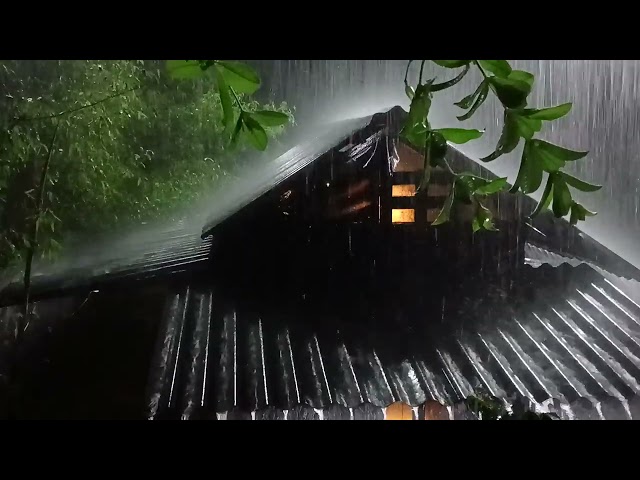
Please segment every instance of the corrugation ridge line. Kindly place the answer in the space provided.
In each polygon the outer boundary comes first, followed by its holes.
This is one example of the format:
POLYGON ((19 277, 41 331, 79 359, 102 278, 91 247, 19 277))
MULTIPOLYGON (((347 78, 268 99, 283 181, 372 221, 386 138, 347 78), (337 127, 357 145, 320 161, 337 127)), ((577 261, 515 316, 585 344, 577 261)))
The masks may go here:
POLYGON ((527 259, 527 251, 534 254, 533 260, 541 263, 537 265, 528 262, 527 265, 533 268, 539 268, 546 265, 556 268, 566 265, 573 267, 578 267, 582 264, 590 267, 605 277, 610 276, 623 281, 628 282, 636 288, 640 289, 640 282, 636 279, 624 276, 617 275, 589 261, 579 259, 575 257, 562 255, 542 248, 527 242, 525 244, 525 262, 527 259))

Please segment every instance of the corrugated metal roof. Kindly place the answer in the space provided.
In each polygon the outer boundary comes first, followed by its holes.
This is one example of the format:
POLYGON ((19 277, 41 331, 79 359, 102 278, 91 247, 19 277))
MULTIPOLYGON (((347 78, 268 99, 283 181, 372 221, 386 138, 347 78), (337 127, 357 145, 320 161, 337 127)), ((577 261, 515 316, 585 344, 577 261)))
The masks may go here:
POLYGON ((583 264, 588 265, 613 284, 636 302, 640 303, 640 282, 631 278, 620 277, 608 271, 597 265, 590 262, 548 250, 527 242, 524 249, 525 263, 533 267, 538 267, 542 265, 549 265, 555 267, 565 264, 576 266, 583 264))
POLYGON ((214 291, 203 289, 181 291, 168 300, 150 391, 150 418, 174 414, 189 419, 207 412, 244 412, 253 416, 305 407, 323 410, 341 407, 352 414, 354 408, 381 409, 399 400, 415 407, 431 399, 451 405, 480 390, 505 399, 526 398, 543 408, 557 409, 566 418, 640 418, 640 306, 590 266, 525 267, 509 293, 490 283, 470 294, 460 285, 456 307, 448 309, 442 321, 462 325, 445 338, 427 338, 423 326, 442 313, 424 311, 424 317, 411 319, 403 330, 376 342, 375 322, 361 331, 337 328, 332 332, 301 320, 281 321, 244 314, 233 305, 222 306, 214 291))
MULTIPOLYGON (((209 257, 212 241, 211 237, 201 239, 199 231, 186 226, 182 221, 160 228, 140 229, 130 234, 114 239, 86 244, 79 248, 72 248, 65 257, 50 265, 45 265, 38 269, 32 277, 32 292, 43 294, 84 287, 95 287, 112 279, 149 278, 163 274, 178 273, 198 263, 206 261, 209 257)), ((14 301, 22 301, 22 278, 18 275, 12 282, 0 291, 0 300, 2 304, 10 304, 14 301)))
MULTIPOLYGON (((203 229, 203 234, 207 234, 220 223, 304 168, 321 156, 337 146, 351 135, 369 125, 374 116, 346 120, 327 125, 323 128, 316 129, 299 144, 284 153, 270 162, 266 162, 262 168, 254 168, 245 178, 240 178, 216 194, 216 198, 214 211, 210 213, 203 229)), ((367 149, 370 145, 363 145, 359 147, 367 149)), ((398 106, 394 111, 401 111, 398 106)))

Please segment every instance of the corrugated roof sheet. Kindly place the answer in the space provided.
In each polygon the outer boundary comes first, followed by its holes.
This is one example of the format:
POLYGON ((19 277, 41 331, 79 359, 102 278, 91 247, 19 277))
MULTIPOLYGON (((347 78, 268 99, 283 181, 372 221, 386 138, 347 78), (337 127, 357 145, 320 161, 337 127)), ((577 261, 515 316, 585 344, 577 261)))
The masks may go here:
POLYGON ((457 324, 463 316, 463 326, 446 338, 427 338, 422 326, 441 312, 425 312, 424 318, 414 318, 391 338, 375 340, 375 322, 365 331, 327 330, 296 319, 286 322, 244 314, 232 305, 221 307, 214 291, 186 289, 169 298, 150 388, 150 417, 157 418, 174 414, 186 419, 209 413, 242 412, 260 416, 266 411, 287 411, 306 407, 325 411, 329 408, 358 409, 381 409, 399 400, 415 407, 431 399, 451 405, 480 390, 505 399, 525 398, 542 407, 558 410, 566 418, 640 418, 640 306, 590 266, 524 267, 511 293, 489 284, 469 295, 461 285, 457 308, 449 309, 443 321, 457 324))
MULTIPOLYGON (((32 277, 32 292, 38 293, 61 292, 67 289, 100 285, 113 279, 149 278, 163 274, 179 273, 198 263, 206 261, 209 257, 212 241, 211 237, 201 239, 199 231, 185 226, 182 221, 165 227, 143 229, 107 242, 103 241, 85 245, 81 248, 73 249, 63 258, 54 264, 41 267, 32 277)), ((0 301, 5 304, 22 300, 22 279, 18 275, 13 282, 0 291, 0 301)))
POLYGON ((626 294, 630 296, 635 302, 640 302, 640 282, 631 278, 620 277, 610 272, 595 264, 563 254, 553 252, 535 245, 527 242, 524 249, 525 259, 525 263, 533 267, 538 267, 542 265, 549 265, 555 267, 565 264, 576 266, 583 264, 588 265, 626 294))
MULTIPOLYGON (((302 142, 270 162, 265 163, 262 168, 254 168, 245 178, 239 178, 216 195, 214 211, 210 213, 203 229, 205 235, 227 218, 240 210, 310 164, 325 153, 337 146, 351 135, 369 124, 374 116, 346 120, 327 125, 321 129, 316 129, 302 142)), ((368 144, 361 147, 368 148, 368 144)))

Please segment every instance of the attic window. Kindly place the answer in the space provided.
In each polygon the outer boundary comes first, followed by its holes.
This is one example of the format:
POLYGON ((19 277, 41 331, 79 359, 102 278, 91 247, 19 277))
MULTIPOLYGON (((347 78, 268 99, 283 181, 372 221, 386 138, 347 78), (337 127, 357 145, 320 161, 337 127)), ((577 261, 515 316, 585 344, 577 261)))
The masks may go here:
POLYGON ((392 223, 415 223, 415 209, 392 209, 392 223))
POLYGON ((392 185, 392 197, 410 197, 414 196, 416 192, 416 188, 414 184, 408 184, 404 185, 392 185))

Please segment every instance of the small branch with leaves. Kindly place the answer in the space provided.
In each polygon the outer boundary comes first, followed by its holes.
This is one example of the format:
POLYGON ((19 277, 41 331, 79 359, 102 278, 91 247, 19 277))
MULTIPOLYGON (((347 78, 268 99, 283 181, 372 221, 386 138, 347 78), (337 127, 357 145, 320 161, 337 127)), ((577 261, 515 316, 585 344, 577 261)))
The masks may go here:
POLYGON ((467 409, 475 414, 479 420, 558 420, 559 418, 555 413, 538 413, 525 409, 519 408, 508 411, 504 403, 499 399, 489 395, 481 394, 467 397, 464 402, 467 409))
POLYGON ((418 149, 424 150, 424 175, 418 190, 424 189, 429 182, 431 169, 435 167, 447 168, 454 176, 453 188, 433 225, 439 225, 448 221, 453 207, 458 203, 473 205, 475 209, 475 217, 472 224, 473 230, 496 230, 492 213, 483 202, 486 197, 504 190, 507 185, 507 177, 490 181, 468 173, 455 173, 446 161, 447 143, 463 144, 482 136, 484 132, 473 129, 452 128, 432 129, 428 119, 433 93, 449 88, 460 82, 473 67, 478 69, 483 79, 474 92, 454 104, 467 112, 457 117, 461 121, 471 118, 485 101, 490 91, 494 93, 504 108, 503 129, 495 151, 479 160, 486 163, 513 151, 524 138, 524 145, 519 172, 510 192, 535 193, 541 185, 545 171, 549 176, 539 204, 530 216, 536 216, 550 207, 558 219, 569 214, 571 225, 595 214, 573 199, 569 187, 585 192, 595 192, 602 187, 581 180, 562 171, 567 162, 576 161, 586 156, 588 152, 573 151, 533 137, 541 130, 544 121, 552 121, 569 114, 571 103, 540 109, 527 107, 527 98, 532 91, 534 76, 529 72, 512 69, 507 60, 432 60, 435 64, 446 69, 463 69, 456 77, 444 83, 434 84, 434 79, 422 81, 425 60, 422 59, 418 84, 414 89, 408 82, 408 71, 413 60, 409 60, 405 74, 405 91, 411 102, 409 114, 401 132, 402 138, 418 149))
POLYGON ((223 122, 225 127, 231 134, 230 146, 235 146, 241 134, 244 134, 253 147, 263 152, 266 148, 268 143, 268 138, 265 128, 282 126, 288 123, 290 119, 285 113, 268 110, 262 110, 250 112, 244 108, 240 95, 245 94, 249 95, 255 93, 260 86, 261 82, 259 75, 247 64, 236 61, 212 60, 167 60, 167 70, 174 79, 192 79, 201 78, 209 73, 213 72, 217 86, 223 111, 223 122), (238 111, 237 118, 233 106, 234 102, 238 111))

